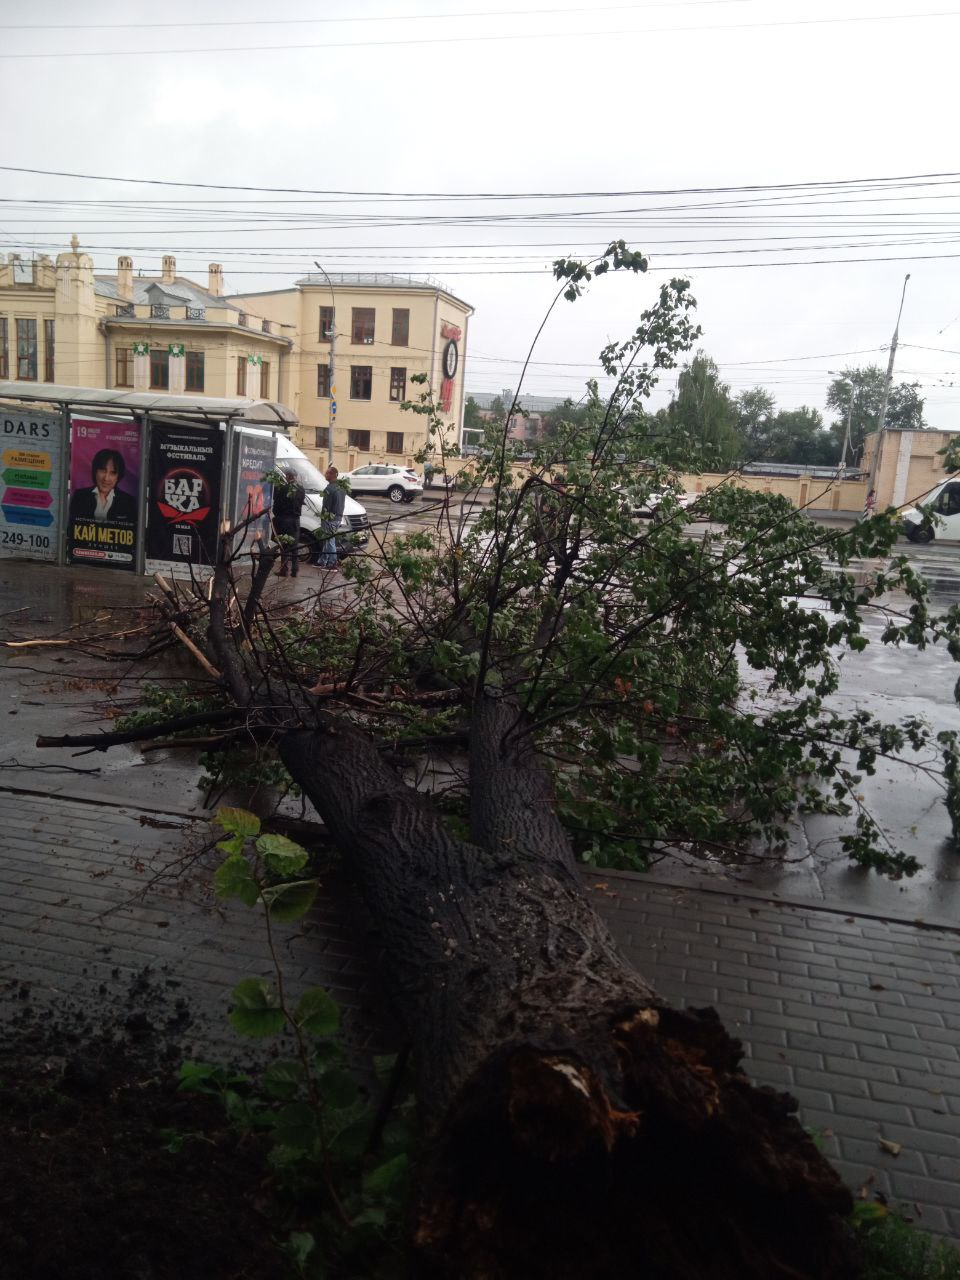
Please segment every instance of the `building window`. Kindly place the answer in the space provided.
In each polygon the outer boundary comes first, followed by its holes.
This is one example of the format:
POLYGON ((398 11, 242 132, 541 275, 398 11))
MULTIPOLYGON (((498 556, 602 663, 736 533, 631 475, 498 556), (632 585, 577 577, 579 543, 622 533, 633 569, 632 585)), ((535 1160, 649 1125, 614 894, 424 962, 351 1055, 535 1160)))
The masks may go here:
POLYGON ((393 367, 390 373, 390 384, 389 399, 393 402, 400 402, 405 400, 406 374, 406 368, 393 367))
POLYGON ((16 319, 17 348, 17 380, 36 381, 38 372, 37 331, 37 323, 35 319, 16 319))
POLYGON ((51 319, 44 319, 44 381, 48 383, 55 383, 55 321, 51 319))
POLYGON ((319 450, 328 451, 330 443, 330 427, 315 427, 315 447, 319 450))
POLYGON ((351 375, 350 398, 357 400, 372 400, 372 366, 351 366, 351 375))
POLYGON ((409 346, 409 309, 394 308, 392 315, 392 345, 403 346, 409 346))
POLYGON ((317 369, 317 398, 329 398, 331 393, 331 387, 330 368, 329 364, 318 364, 317 369))
POLYGON ((130 387, 134 386, 133 371, 133 354, 132 349, 124 348, 117 348, 115 352, 115 387, 130 387))
POLYGON ((0 317, 0 380, 5 380, 9 378, 9 344, 8 321, 6 317, 0 317))
POLYGON ((368 452, 370 448, 370 434, 369 430, 348 430, 348 447, 357 449, 368 452))
POLYGON ((269 399, 270 367, 270 363, 262 360, 260 368, 260 398, 269 399))
POLYGON ((375 308, 358 308, 354 307, 352 311, 352 343, 356 345, 368 345, 374 343, 375 327, 375 308))
POLYGON ((322 342, 330 342, 334 335, 335 311, 333 306, 321 306, 319 309, 319 340, 322 342))
POLYGON ((150 389, 169 389, 169 355, 166 350, 152 349, 149 354, 150 362, 150 389))
POLYGON ((247 361, 246 356, 238 356, 237 361, 236 394, 240 396, 246 396, 246 377, 247 361))
POLYGON ((205 359, 203 351, 187 351, 185 357, 185 389, 189 391, 203 393, 204 389, 205 359))
POLYGON ((390 454, 403 454, 403 432, 386 432, 386 452, 390 454))

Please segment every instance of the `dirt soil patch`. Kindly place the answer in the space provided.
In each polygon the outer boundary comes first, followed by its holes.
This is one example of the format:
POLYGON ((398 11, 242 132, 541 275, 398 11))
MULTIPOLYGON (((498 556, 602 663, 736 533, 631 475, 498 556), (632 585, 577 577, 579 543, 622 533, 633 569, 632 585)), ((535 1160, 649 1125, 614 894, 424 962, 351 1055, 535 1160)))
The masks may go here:
MULTIPOLYGON (((181 1000, 147 1002, 148 1013, 121 1005, 112 1024, 82 1007, 35 1008, 28 988, 13 983, 3 991, 0 1027, 0 1277, 7 1280, 280 1280, 292 1271, 277 1249, 264 1152, 227 1129, 218 1099, 176 1092, 176 1074, 180 1064, 176 1034, 190 1022, 190 1012, 181 1000)), ((149 971, 134 981, 150 985, 149 971)))

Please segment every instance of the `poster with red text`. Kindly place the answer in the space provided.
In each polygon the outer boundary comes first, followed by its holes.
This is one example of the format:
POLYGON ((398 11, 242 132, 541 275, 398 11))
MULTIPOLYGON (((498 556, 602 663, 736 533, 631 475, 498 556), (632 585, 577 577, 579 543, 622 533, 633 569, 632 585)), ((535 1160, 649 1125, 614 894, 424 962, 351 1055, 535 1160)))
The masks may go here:
POLYGON ((211 568, 216 562, 220 519, 223 436, 219 428, 164 425, 154 425, 151 436, 148 488, 146 547, 146 567, 148 572, 179 569, 191 566, 211 568))
POLYGON ((141 461, 140 427, 137 423, 72 417, 71 424, 70 490, 67 531, 67 557, 68 563, 133 571, 136 567, 140 523, 138 510, 141 461))

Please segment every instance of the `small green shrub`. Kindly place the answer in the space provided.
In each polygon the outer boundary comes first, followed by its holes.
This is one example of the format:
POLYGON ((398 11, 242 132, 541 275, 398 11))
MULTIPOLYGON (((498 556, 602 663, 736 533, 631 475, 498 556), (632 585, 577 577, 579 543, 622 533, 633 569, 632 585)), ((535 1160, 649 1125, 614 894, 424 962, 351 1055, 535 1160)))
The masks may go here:
POLYGON ((853 1218, 862 1244, 864 1264, 864 1280, 960 1280, 960 1251, 951 1245, 919 1229, 900 1214, 874 1204, 857 1205, 853 1218))

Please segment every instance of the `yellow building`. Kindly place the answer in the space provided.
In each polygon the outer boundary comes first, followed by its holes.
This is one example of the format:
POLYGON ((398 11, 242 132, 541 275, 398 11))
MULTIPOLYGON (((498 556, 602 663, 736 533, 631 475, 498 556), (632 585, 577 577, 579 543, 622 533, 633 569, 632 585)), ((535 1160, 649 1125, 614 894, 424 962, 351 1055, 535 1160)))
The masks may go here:
POLYGON ((71 252, 59 254, 54 264, 46 255, 30 261, 12 253, 0 265, 0 380, 189 394, 274 399, 293 345, 292 336, 277 332, 270 322, 248 313, 223 297, 223 268, 211 263, 207 288, 177 274, 174 257, 165 256, 160 277, 134 275, 132 258, 120 256, 116 275, 95 273, 91 256, 82 252, 74 236, 71 252))
POLYGON ((866 436, 861 470, 866 474, 874 474, 877 508, 910 506, 947 478, 941 451, 958 433, 954 431, 926 430, 905 430, 886 428, 883 433, 879 462, 874 470, 874 457, 877 445, 876 432, 866 436))
POLYGON ((222 266, 210 263, 206 287, 177 274, 175 257, 164 256, 160 276, 136 275, 131 257, 120 256, 115 274, 98 273, 74 236, 69 252, 26 260, 16 253, 0 259, 0 380, 277 400, 299 417, 298 443, 318 462, 332 458, 343 471, 377 460, 411 464, 428 439, 425 417, 401 410, 401 404, 432 388, 452 443, 458 443, 464 403, 464 355, 471 307, 436 284, 403 277, 369 274, 307 276, 289 289, 224 297, 222 266), (415 374, 427 375, 426 387, 411 382, 415 374))
POLYGON ((331 457, 343 471, 371 462, 412 463, 427 441, 426 417, 401 409, 404 400, 415 401, 422 392, 431 388, 445 424, 448 443, 458 444, 464 404, 464 360, 471 307, 439 285, 391 274, 319 274, 302 278, 290 289, 230 296, 234 304, 267 318, 295 342, 278 397, 300 420, 296 443, 318 463, 331 457), (412 382, 415 374, 427 375, 425 386, 412 382))

